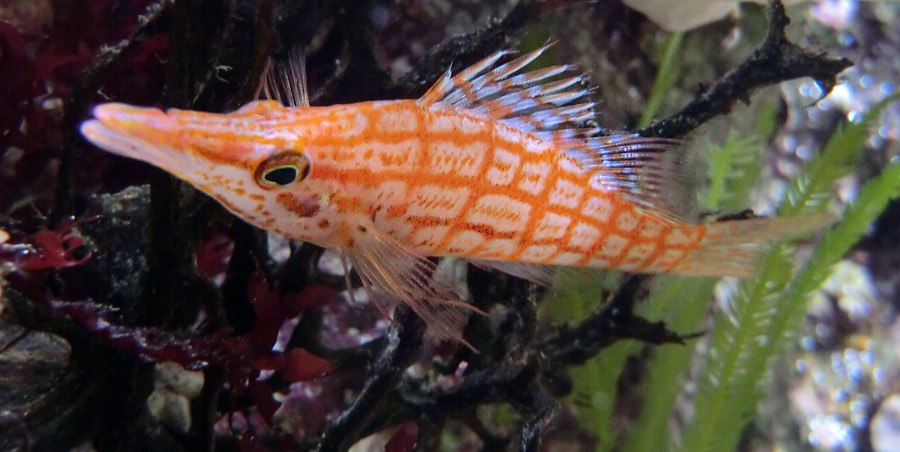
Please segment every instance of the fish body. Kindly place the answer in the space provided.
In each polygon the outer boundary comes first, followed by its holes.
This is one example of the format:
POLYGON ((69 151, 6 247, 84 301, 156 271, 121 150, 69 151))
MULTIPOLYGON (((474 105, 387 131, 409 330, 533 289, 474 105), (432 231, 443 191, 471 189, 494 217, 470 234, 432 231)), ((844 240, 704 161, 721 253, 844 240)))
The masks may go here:
POLYGON ((433 274, 436 268, 427 256, 457 256, 546 284, 551 277, 546 265, 610 268, 641 272, 745 276, 751 272, 759 252, 756 242, 810 230, 823 223, 806 219, 757 219, 701 224, 682 217, 668 196, 678 171, 664 158, 678 142, 630 135, 603 137, 584 123, 594 115, 580 76, 563 76, 568 66, 521 72, 543 49, 505 63, 497 63, 506 53, 500 52, 452 77, 448 74, 420 99, 383 101, 321 107, 288 107, 271 100, 255 101, 230 114, 141 108, 120 104, 101 104, 94 109, 95 118, 82 124, 82 133, 95 144, 111 152, 152 163, 195 185, 240 217, 264 229, 339 251, 352 263, 368 287, 387 290, 409 304, 443 337, 458 338, 460 315, 457 308, 463 289, 433 274))

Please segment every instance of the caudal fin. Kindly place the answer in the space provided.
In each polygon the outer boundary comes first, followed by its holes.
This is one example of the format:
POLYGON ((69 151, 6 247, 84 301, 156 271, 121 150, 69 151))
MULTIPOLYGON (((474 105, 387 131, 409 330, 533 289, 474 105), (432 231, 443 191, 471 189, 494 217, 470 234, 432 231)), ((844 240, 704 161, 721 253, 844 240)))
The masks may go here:
POLYGON ((698 276, 723 276, 746 277, 752 276, 762 253, 770 247, 771 242, 804 235, 825 227, 835 222, 835 217, 829 213, 803 216, 776 218, 758 218, 717 222, 706 225, 706 234, 701 241, 701 247, 690 254, 669 271, 678 274, 698 276))

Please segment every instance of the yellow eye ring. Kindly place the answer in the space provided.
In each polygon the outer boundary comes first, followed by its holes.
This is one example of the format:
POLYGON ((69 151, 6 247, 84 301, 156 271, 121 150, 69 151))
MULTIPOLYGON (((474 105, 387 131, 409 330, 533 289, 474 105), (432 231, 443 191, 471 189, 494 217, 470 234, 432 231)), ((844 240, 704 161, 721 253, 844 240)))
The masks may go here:
POLYGON ((270 189, 290 186, 306 178, 311 170, 311 166, 307 156, 302 153, 290 151, 271 156, 260 164, 255 172, 255 180, 258 185, 263 188, 270 189))

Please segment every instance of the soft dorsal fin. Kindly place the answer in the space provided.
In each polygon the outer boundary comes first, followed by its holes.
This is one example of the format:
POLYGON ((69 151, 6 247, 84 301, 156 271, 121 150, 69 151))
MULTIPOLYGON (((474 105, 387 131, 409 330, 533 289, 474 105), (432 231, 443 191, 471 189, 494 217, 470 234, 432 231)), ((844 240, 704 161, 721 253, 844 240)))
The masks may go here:
POLYGON ((290 51, 286 59, 276 59, 270 56, 265 67, 260 85, 256 94, 257 99, 264 98, 274 100, 287 107, 309 107, 309 99, 305 62, 305 55, 301 47, 297 46, 290 51))
POLYGON ((692 192, 681 174, 679 156, 678 152, 668 152, 682 145, 679 140, 660 138, 642 137, 633 134, 585 138, 577 145, 565 149, 566 154, 573 158, 593 176, 592 183, 598 184, 601 189, 619 192, 623 198, 636 204, 642 209, 671 221, 692 223, 697 221, 694 217, 692 192))
POLYGON ((663 138, 646 138, 631 134, 598 137, 600 130, 587 122, 595 116, 589 88, 585 88, 585 76, 574 74, 571 65, 558 65, 526 72, 521 71, 550 47, 549 45, 506 62, 502 62, 511 51, 501 50, 455 75, 448 70, 418 101, 421 106, 431 109, 453 109, 499 121, 509 126, 537 135, 541 140, 552 141, 559 150, 576 161, 600 188, 621 193, 624 198, 635 203, 641 208, 672 221, 695 222, 691 217, 693 202, 677 171, 678 159, 670 150, 680 146, 680 141, 663 138))

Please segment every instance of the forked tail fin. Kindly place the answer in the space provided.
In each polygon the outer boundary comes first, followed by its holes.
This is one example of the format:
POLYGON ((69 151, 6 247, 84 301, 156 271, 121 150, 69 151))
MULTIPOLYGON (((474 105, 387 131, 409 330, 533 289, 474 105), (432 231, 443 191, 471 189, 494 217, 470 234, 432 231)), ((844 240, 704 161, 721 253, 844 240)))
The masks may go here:
POLYGON ((836 219, 832 214, 824 214, 776 218, 758 218, 717 222, 705 225, 706 233, 700 244, 700 248, 691 252, 675 266, 669 270, 671 273, 698 276, 723 276, 746 277, 752 276, 762 253, 769 248, 772 242, 810 233, 834 223, 836 219))

